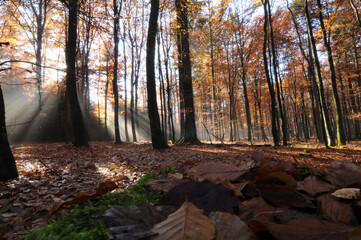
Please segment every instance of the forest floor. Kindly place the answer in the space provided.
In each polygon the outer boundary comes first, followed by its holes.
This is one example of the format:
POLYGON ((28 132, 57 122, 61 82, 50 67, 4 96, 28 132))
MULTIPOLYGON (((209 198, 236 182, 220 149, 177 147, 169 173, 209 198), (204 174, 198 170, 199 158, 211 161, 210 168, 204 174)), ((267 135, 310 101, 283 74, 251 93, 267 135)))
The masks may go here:
POLYGON ((334 160, 341 160, 361 164, 361 142, 351 142, 344 147, 327 149, 318 143, 313 142, 294 143, 289 146, 274 147, 260 143, 255 143, 251 145, 247 143, 187 145, 171 145, 171 149, 161 150, 153 150, 150 143, 127 143, 116 145, 109 142, 92 142, 89 147, 75 147, 68 143, 33 143, 12 144, 11 147, 14 154, 19 172, 19 179, 6 182, 0 182, 0 239, 21 239, 30 232, 46 223, 61 204, 71 200, 80 193, 85 193, 96 190, 101 182, 112 181, 116 183, 118 187, 112 192, 121 192, 127 187, 135 183, 148 169, 158 170, 170 167, 180 170, 185 166, 196 165, 202 163, 219 162, 232 164, 238 166, 247 161, 251 161, 252 156, 257 153, 262 153, 264 157, 301 164, 310 168, 318 168, 334 160))

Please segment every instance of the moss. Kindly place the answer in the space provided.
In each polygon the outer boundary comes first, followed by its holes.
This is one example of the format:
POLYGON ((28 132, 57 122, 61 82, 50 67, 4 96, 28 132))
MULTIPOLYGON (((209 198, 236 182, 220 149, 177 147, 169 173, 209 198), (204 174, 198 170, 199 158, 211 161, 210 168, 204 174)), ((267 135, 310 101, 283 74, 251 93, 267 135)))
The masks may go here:
MULTIPOLYGON (((112 237, 106 230, 105 224, 100 220, 100 216, 109 208, 120 205, 133 205, 143 201, 155 203, 160 199, 161 193, 153 191, 146 186, 146 182, 156 178, 161 172, 148 171, 137 183, 124 190, 124 193, 106 194, 94 200, 85 202, 81 204, 73 206, 64 213, 50 222, 42 228, 34 231, 25 238, 28 240, 40 240, 44 239, 51 240, 76 240, 108 239, 112 239, 112 237)), ((166 170, 166 171, 173 170, 172 168, 166 170)))

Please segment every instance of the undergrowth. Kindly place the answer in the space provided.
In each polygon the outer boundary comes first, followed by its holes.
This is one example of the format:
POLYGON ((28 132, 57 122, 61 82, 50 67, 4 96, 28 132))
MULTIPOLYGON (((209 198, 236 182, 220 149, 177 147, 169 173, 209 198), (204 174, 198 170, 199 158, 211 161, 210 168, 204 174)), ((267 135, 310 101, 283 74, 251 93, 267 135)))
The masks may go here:
MULTIPOLYGON (((94 200, 85 202, 81 204, 73 206, 58 217, 51 221, 41 229, 35 230, 25 238, 28 240, 41 240, 45 239, 50 240, 91 240, 112 239, 112 237, 106 230, 106 226, 100 219, 101 215, 108 209, 115 206, 122 205, 131 206, 143 201, 155 203, 159 200, 162 194, 158 192, 153 191, 146 186, 147 182, 155 178, 164 172, 160 172, 148 171, 136 184, 129 187, 122 193, 106 194, 94 200)), ((170 168, 165 171, 173 172, 173 168, 170 168)))

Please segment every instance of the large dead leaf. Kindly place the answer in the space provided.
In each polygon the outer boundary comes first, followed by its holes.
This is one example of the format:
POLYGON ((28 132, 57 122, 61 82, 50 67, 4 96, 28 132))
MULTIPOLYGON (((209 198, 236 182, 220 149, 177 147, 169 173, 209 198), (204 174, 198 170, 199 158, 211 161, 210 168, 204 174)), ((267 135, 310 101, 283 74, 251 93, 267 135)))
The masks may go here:
POLYGON ((216 236, 215 240, 250 240, 254 239, 254 237, 251 231, 248 227, 246 223, 240 220, 240 218, 235 215, 230 214, 225 212, 213 212, 210 214, 210 218, 211 222, 215 225, 216 229, 216 236))
POLYGON ((356 225, 359 223, 358 222, 354 214, 352 209, 351 204, 348 204, 341 200, 340 200, 333 196, 329 195, 324 195, 317 197, 318 207, 318 212, 322 219, 323 219, 335 222, 343 223, 349 225, 356 225))
POLYGON ((297 183, 297 190, 303 191, 307 193, 311 196, 314 196, 320 193, 328 192, 336 187, 319 178, 315 176, 311 175, 312 176, 309 176, 302 181, 297 183))
POLYGON ((214 226, 206 215, 204 215, 203 210, 197 208, 190 202, 185 202, 177 211, 169 215, 167 219, 157 224, 152 228, 152 232, 159 234, 153 239, 158 240, 165 240, 170 239, 175 240, 179 239, 186 240, 200 239, 205 240, 209 239, 210 240, 214 238, 215 234, 215 228, 214 226))
POLYGON ((248 181, 246 181, 239 183, 234 183, 232 184, 229 180, 221 179, 208 179, 211 181, 215 183, 220 183, 222 184, 229 189, 233 190, 234 192, 237 197, 245 198, 241 191, 242 191, 244 187, 248 184, 248 181))
POLYGON ((65 201, 61 200, 55 203, 50 212, 50 216, 51 216, 61 209, 63 206, 70 205, 78 204, 86 201, 94 199, 104 194, 113 190, 117 187, 116 183, 112 181, 107 181, 99 184, 97 190, 86 192, 82 192, 72 199, 68 201, 65 201))
POLYGON ((187 182, 179 184, 166 193, 159 203, 161 205, 172 205, 178 207, 180 207, 186 200, 192 203, 199 208, 209 212, 218 211, 225 211, 233 214, 240 203, 239 199, 238 199, 233 190, 228 189, 224 185, 219 183, 217 184, 211 181, 207 180, 201 182, 192 180, 188 180, 187 182))
POLYGON ((118 206, 107 210, 105 214, 102 216, 102 220, 106 223, 108 227, 108 231, 117 239, 132 239, 143 238, 151 236, 153 234, 149 231, 155 224, 160 222, 167 218, 170 213, 174 212, 174 208, 167 206, 161 206, 155 207, 149 203, 144 202, 134 206, 118 206))
POLYGON ((249 200, 243 201, 241 205, 240 206, 240 213, 238 214, 243 221, 248 222, 252 220, 258 220, 263 222, 269 221, 271 218, 273 213, 276 211, 274 207, 266 203, 262 198, 258 197, 259 198, 253 198, 249 200))
POLYGON ((211 163, 203 165, 197 166, 189 170, 187 173, 191 178, 201 181, 207 179, 216 179, 227 180, 233 182, 238 181, 241 176, 250 171, 250 169, 254 166, 254 162, 252 161, 248 161, 250 162, 243 162, 243 163, 240 168, 234 165, 216 162, 211 163))
POLYGON ((259 186, 259 189, 263 198, 264 199, 269 202, 279 207, 286 208, 309 208, 314 209, 315 207, 314 205, 308 197, 285 185, 266 185, 262 186, 259 186))
POLYGON ((261 158, 257 163, 255 167, 252 171, 252 174, 260 178, 266 177, 269 174, 275 172, 280 172, 293 173, 295 170, 295 166, 292 162, 288 161, 279 160, 267 158, 261 158))
POLYGON ((264 177, 261 178, 258 182, 258 183, 263 184, 275 184, 286 185, 290 187, 295 188, 297 185, 297 183, 295 179, 290 175, 282 171, 277 171, 279 172, 273 172, 264 177))
POLYGON ((338 161, 336 160, 320 168, 321 173, 323 173, 326 179, 327 180, 333 184, 337 185, 341 187, 348 187, 354 184, 357 184, 361 182, 361 168, 360 166, 350 162, 344 161, 338 161))
POLYGON ((278 240, 316 240, 346 240, 349 234, 353 231, 353 227, 348 226, 344 225, 320 220, 316 219, 296 219, 284 224, 278 224, 270 222, 264 224, 268 231, 278 240))

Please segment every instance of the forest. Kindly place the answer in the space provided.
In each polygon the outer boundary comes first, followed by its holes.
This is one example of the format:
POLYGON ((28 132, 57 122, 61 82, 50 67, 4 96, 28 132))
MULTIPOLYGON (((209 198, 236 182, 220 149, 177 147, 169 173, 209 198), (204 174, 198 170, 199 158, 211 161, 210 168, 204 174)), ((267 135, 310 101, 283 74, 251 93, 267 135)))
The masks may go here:
POLYGON ((0 0, 0 239, 91 239, 346 239, 353 240, 361 237, 361 0, 355 0, 73 0, 0 0), (171 218, 184 223, 182 231, 176 233, 171 218), (132 212, 140 212, 148 221, 144 222, 132 212))

